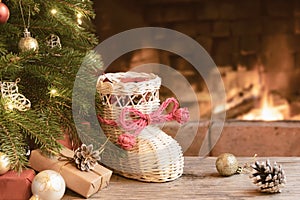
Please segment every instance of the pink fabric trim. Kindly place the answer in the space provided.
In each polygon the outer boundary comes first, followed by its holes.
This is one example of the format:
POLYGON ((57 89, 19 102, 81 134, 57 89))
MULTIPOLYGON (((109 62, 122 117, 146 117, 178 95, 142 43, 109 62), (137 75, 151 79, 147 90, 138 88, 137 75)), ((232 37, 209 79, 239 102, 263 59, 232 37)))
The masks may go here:
POLYGON ((98 118, 100 122, 108 125, 115 126, 120 126, 127 132, 119 136, 118 140, 118 144, 124 149, 129 150, 134 146, 136 142, 135 138, 144 128, 150 124, 156 124, 165 122, 175 120, 179 123, 182 124, 186 123, 189 119, 189 112, 187 108, 179 108, 179 102, 174 98, 169 98, 160 105, 159 109, 149 114, 144 114, 140 111, 135 108, 131 107, 124 107, 119 117, 119 121, 117 123, 115 120, 103 119, 99 114, 98 118), (173 102, 173 106, 172 111, 164 115, 163 113, 166 109, 173 102), (133 132, 133 134, 127 133, 129 132, 133 132))
POLYGON ((135 146, 136 142, 136 137, 133 135, 129 133, 124 133, 122 134, 118 137, 118 141, 117 142, 122 148, 126 150, 130 150, 135 146))
POLYGON ((119 123, 124 130, 129 131, 134 131, 134 134, 137 135, 148 125, 151 124, 156 124, 165 122, 175 120, 179 123, 182 124, 186 123, 189 119, 189 113, 187 108, 179 108, 178 109, 179 105, 178 101, 174 98, 168 98, 167 100, 162 103, 158 110, 155 111, 149 114, 144 114, 140 111, 135 108, 131 107, 125 107, 122 111, 119 118, 119 123), (172 103, 174 104, 172 109, 171 112, 167 113, 168 114, 163 115, 163 111, 167 110, 165 109, 172 103), (125 119, 129 117, 126 116, 135 116, 130 119, 125 119))

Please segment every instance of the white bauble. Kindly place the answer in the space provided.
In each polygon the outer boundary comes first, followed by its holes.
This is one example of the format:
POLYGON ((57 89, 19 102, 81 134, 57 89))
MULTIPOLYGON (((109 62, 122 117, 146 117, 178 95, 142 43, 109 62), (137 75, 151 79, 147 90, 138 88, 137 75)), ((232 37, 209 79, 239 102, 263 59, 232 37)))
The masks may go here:
POLYGON ((0 153, 0 175, 2 175, 9 171, 10 167, 10 163, 9 159, 7 155, 1 152, 0 153))
POLYGON ((63 178, 58 172, 51 170, 44 170, 36 175, 32 183, 31 188, 33 195, 43 200, 60 200, 63 196, 64 195, 66 186, 63 178))

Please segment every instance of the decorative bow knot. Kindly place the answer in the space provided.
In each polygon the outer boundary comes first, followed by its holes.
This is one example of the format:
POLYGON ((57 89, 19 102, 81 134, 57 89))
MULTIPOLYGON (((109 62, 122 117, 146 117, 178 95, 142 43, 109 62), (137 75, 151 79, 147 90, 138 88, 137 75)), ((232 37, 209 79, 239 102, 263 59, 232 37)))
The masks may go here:
POLYGON ((138 135, 147 125, 152 124, 156 124, 174 120, 181 124, 186 123, 189 119, 189 113, 187 108, 179 108, 179 104, 175 98, 168 98, 167 100, 162 103, 158 110, 155 111, 149 114, 145 114, 135 108, 131 107, 125 107, 122 111, 120 115, 119 122, 122 128, 126 131, 134 131, 135 135, 138 135), (168 113, 164 115, 162 114, 166 109, 169 105, 170 103, 174 103, 172 110, 168 113), (128 115, 132 118, 130 119, 126 119, 128 115))
POLYGON ((136 142, 136 137, 133 135, 129 133, 124 133, 120 135, 119 135, 117 143, 124 149, 126 150, 130 150, 135 146, 136 142))
POLYGON ((131 107, 124 107, 119 117, 119 121, 104 119, 100 116, 98 116, 99 122, 114 126, 121 126, 126 132, 120 135, 117 142, 120 146, 126 150, 130 150, 135 146, 136 142, 136 136, 147 126, 151 124, 156 124, 165 122, 175 120, 179 123, 182 124, 186 123, 189 119, 189 112, 187 108, 179 108, 179 102, 174 98, 167 98, 161 105, 157 110, 149 114, 145 114, 135 108, 131 107), (168 113, 164 115, 163 113, 169 105, 170 103, 174 103, 172 110, 168 113), (127 133, 129 132, 133 132, 133 134, 127 133))

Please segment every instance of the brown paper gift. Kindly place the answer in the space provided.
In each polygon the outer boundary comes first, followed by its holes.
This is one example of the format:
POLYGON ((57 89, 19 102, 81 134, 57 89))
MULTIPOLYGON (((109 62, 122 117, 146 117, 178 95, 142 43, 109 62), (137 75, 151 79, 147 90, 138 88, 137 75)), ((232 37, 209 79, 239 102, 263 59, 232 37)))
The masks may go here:
MULTIPOLYGON (((50 158, 42 154, 40 150, 34 150, 31 154, 29 162, 32 168, 38 171, 49 170, 53 170, 59 172, 63 177, 65 181, 68 188, 81 195, 87 198, 96 193, 104 187, 108 186, 112 173, 112 171, 100 165, 96 165, 94 169, 88 172, 82 171, 76 168, 76 166, 68 161, 63 161, 59 160, 58 161, 59 157, 52 157, 50 158)), ((64 156, 72 158, 74 153, 70 150, 64 147, 61 152, 64 156)))
POLYGON ((24 169, 19 175, 18 172, 12 171, 10 171, 0 176, 0 199, 3 200, 28 200, 31 196, 31 185, 32 181, 34 178, 35 174, 34 170, 30 169, 24 169))

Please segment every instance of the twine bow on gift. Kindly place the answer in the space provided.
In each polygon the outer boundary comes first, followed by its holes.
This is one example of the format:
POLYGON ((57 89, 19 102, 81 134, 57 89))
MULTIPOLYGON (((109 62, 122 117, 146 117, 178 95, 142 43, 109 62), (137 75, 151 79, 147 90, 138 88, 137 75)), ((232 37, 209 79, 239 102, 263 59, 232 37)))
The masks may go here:
POLYGON ((59 155, 58 160, 61 161, 68 161, 65 165, 74 163, 78 169, 82 171, 86 171, 87 172, 94 169, 94 168, 98 163, 101 159, 100 154, 104 151, 104 147, 108 141, 109 139, 108 137, 104 144, 102 144, 100 148, 96 150, 93 149, 93 144, 87 145, 82 143, 80 147, 79 147, 73 152, 73 156, 71 155, 65 155, 62 153, 57 154, 59 155))
POLYGON ((136 136, 147 126, 151 124, 156 124, 175 120, 179 123, 182 124, 186 123, 189 119, 189 112, 187 108, 179 108, 179 102, 174 98, 167 98, 161 105, 157 110, 149 114, 145 114, 135 108, 131 107, 124 107, 119 117, 119 123, 115 122, 117 121, 104 119, 100 115, 99 118, 100 122, 110 125, 115 126, 121 126, 126 132, 120 135, 117 142, 120 146, 126 150, 132 149, 136 143, 136 136), (168 113, 164 115, 163 113, 166 109, 172 102, 174 104, 172 110, 168 113), (133 134, 127 133, 129 132, 133 132, 133 134), (130 116, 130 118, 127 117, 130 116))

